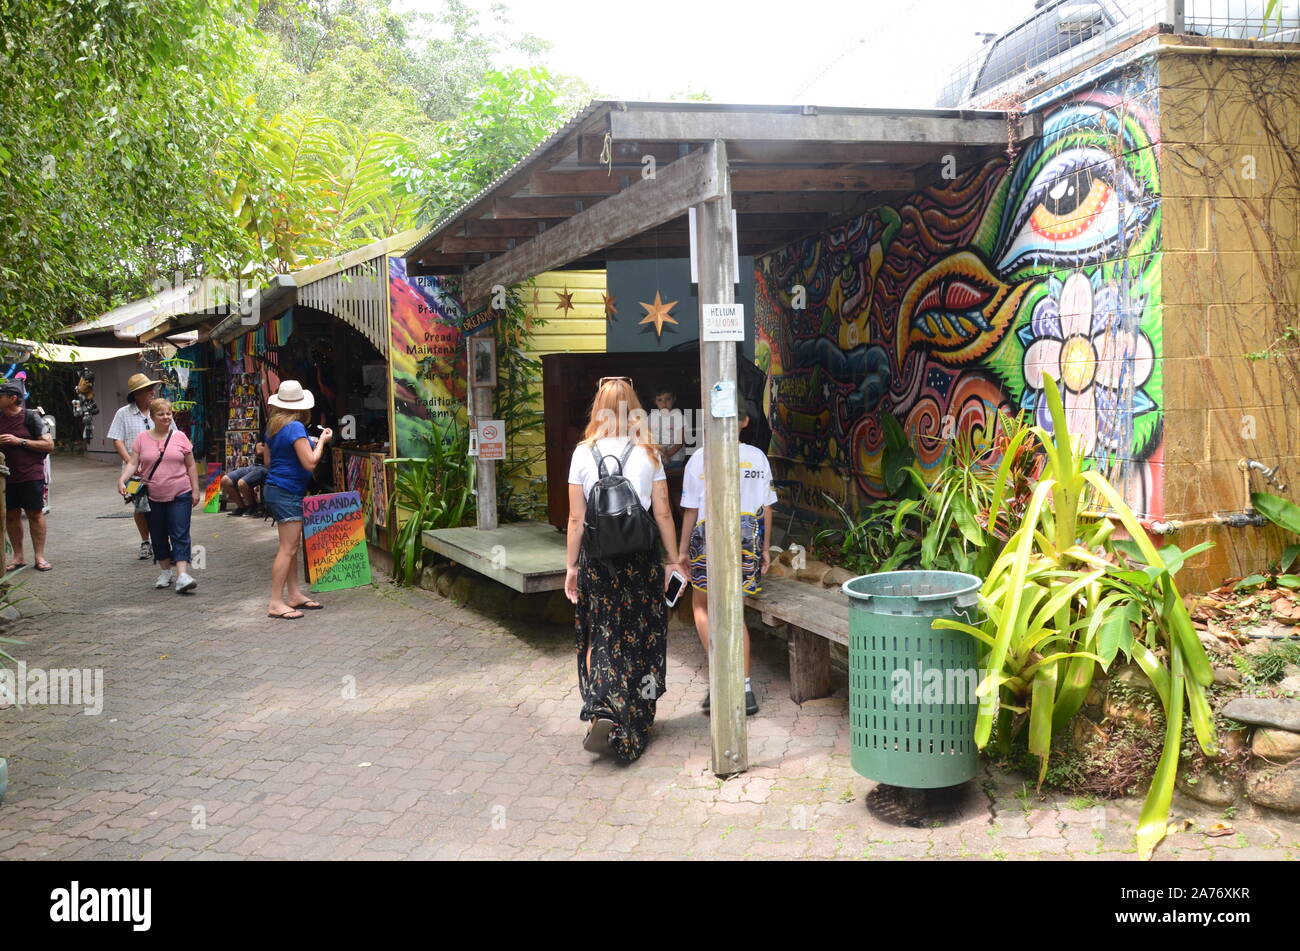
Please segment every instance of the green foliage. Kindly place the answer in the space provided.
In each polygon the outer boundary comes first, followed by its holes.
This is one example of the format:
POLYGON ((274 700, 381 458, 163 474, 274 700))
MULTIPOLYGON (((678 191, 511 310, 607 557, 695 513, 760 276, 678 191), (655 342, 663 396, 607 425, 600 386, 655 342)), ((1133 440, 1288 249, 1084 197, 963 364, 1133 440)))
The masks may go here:
MULTIPOLYGON (((1205 691, 1213 680, 1211 667, 1172 577, 1186 558, 1201 550, 1201 545, 1185 554, 1172 545, 1158 551, 1124 500, 1098 472, 1085 470, 1085 460, 1070 437, 1056 381, 1045 376, 1045 393, 1052 416, 1054 436, 1037 426, 1020 432, 1006 449, 1000 473, 1031 433, 1046 449, 1046 467, 1031 496, 1022 521, 995 562, 979 595, 986 620, 979 626, 941 619, 934 626, 966 631, 986 648, 981 667, 989 672, 976 692, 980 699, 975 738, 981 749, 988 745, 996 721, 1002 741, 1025 727, 1029 752, 1039 760, 1039 783, 1047 776, 1054 734, 1064 729, 1083 704, 1098 664, 1107 669, 1120 652, 1137 663, 1152 683, 1165 714, 1166 737, 1139 823, 1136 845, 1145 859, 1164 836, 1177 766, 1185 708, 1207 756, 1217 752, 1217 740, 1205 691), (1113 541, 1114 523, 1096 510, 1106 507, 1130 535, 1132 542, 1113 541)), ((999 474, 987 524, 997 524, 1006 480, 999 474)))
POLYGON ((0 0, 0 252, 0 321, 8 335, 43 340, 68 321, 153 291, 156 282, 180 268, 236 254, 242 240, 227 211, 209 195, 211 163, 225 136, 240 124, 244 108, 235 83, 251 34, 242 6, 229 0, 151 0, 146 4, 99 0, 0 0))
POLYGON ((817 533, 816 543, 839 548, 839 561, 850 570, 862 572, 889 571, 904 567, 965 572, 985 576, 1001 546, 998 537, 988 531, 989 515, 999 477, 1005 487, 1002 495, 1012 503, 993 525, 1000 530, 1012 511, 1022 510, 1034 464, 1033 444, 1019 440, 1005 466, 992 466, 993 452, 1009 444, 1027 425, 1020 419, 1002 415, 999 424, 1003 431, 990 449, 979 450, 969 432, 961 432, 952 442, 933 479, 928 484, 898 423, 888 412, 882 425, 886 435, 884 458, 885 482, 896 486, 893 497, 871 504, 860 517, 852 517, 831 496, 823 496, 839 516, 840 524, 817 533))
POLYGON ((1278 640, 1265 653, 1254 655, 1239 653, 1233 656, 1233 664, 1241 674, 1244 683, 1249 686, 1256 686, 1274 683, 1282 679, 1286 668, 1290 665, 1300 664, 1300 640, 1278 640))
POLYGON ((489 72, 457 118, 441 123, 435 132, 433 151, 426 159, 409 152, 394 157, 394 173, 405 179, 422 200, 421 220, 435 223, 465 203, 523 157, 558 126, 566 111, 556 79, 542 66, 489 72))
POLYGON ((532 476, 529 471, 545 457, 544 416, 540 401, 541 361, 530 356, 535 327, 545 326, 546 320, 530 319, 517 284, 507 291, 506 309, 493 327, 498 349, 498 384, 495 394, 494 417, 503 421, 507 437, 506 458, 499 466, 497 474, 498 512, 502 521, 526 520, 538 516, 546 507, 545 476, 532 476))
POLYGON ((313 115, 285 114, 262 120, 234 137, 230 154, 235 166, 221 174, 227 180, 225 200, 248 239, 248 261, 240 263, 240 274, 260 278, 297 269, 409 228, 414 224, 415 199, 387 165, 392 152, 410 145, 407 139, 387 132, 359 132, 334 119, 313 115))
POLYGON ((865 508, 865 517, 855 519, 832 497, 823 493, 825 500, 839 515, 842 524, 818 532, 815 539, 816 544, 838 548, 839 561, 847 570, 860 574, 897 570, 915 561, 920 551, 920 539, 902 523, 915 504, 915 500, 881 500, 865 508))
POLYGON ((417 580, 424 561, 423 531, 462 526, 472 521, 475 509, 473 496, 474 462, 468 455, 468 431, 461 427, 452 427, 445 438, 426 438, 426 456, 422 458, 398 458, 385 460, 385 464, 395 467, 394 491, 390 501, 389 525, 398 525, 400 510, 409 514, 397 531, 393 541, 394 580, 401 584, 413 584, 417 580))

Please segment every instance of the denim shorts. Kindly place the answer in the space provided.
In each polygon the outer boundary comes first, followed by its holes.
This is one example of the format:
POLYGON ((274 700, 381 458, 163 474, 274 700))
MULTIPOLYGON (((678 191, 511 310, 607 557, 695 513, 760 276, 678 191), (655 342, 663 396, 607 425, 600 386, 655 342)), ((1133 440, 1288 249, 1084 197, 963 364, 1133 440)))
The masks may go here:
POLYGON ((292 492, 268 482, 265 486, 263 492, 265 506, 275 523, 302 521, 303 515, 303 504, 304 494, 292 492))
POLYGON ((263 466, 254 464, 246 467, 235 469, 225 474, 234 484, 243 481, 250 487, 255 487, 263 484, 267 476, 267 469, 263 466))

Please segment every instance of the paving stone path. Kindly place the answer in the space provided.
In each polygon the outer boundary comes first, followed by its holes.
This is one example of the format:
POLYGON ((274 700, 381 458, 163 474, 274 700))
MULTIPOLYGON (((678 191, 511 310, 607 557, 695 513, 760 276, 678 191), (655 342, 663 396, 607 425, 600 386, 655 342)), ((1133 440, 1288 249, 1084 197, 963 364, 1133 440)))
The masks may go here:
MULTIPOLYGON (((627 767, 583 752, 571 629, 492 619, 426 592, 386 584, 320 595, 327 607, 293 623, 264 616, 275 533, 268 523, 197 513, 192 536, 207 558, 192 596, 152 590, 155 569, 135 557, 138 543, 129 519, 98 517, 118 512, 113 468, 79 459, 57 458, 50 523, 51 573, 22 572, 26 617, 12 633, 28 642, 12 651, 31 668, 103 668, 103 713, 86 716, 80 707, 34 705, 0 710, 0 754, 10 760, 10 790, 0 810, 0 857, 12 859, 667 858, 975 858, 1130 859, 1138 802, 1094 804, 1051 794, 1040 799, 1015 776, 985 768, 960 818, 938 829, 895 825, 873 817, 865 801, 875 785, 850 768, 846 691, 799 706, 789 700, 783 642, 756 637, 754 674, 763 710, 750 721, 750 771, 722 782, 709 771, 708 721, 698 710, 708 679, 693 630, 673 627, 667 688, 650 747, 642 760, 627 767)), ((1300 858, 1300 822, 1278 815, 1260 816, 1247 806, 1233 820, 1237 835, 1211 839, 1198 832, 1173 835, 1157 852, 1160 859, 1211 860, 1300 858)), ((1206 826, 1222 817, 1179 798, 1174 813, 1206 826)))

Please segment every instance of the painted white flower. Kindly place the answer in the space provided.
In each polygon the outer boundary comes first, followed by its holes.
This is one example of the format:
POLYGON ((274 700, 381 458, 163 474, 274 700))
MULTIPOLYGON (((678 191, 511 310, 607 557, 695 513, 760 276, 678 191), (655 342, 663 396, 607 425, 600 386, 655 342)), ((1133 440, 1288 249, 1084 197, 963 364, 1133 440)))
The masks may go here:
POLYGON ((1150 379, 1154 368, 1154 349, 1147 335, 1138 329, 1145 303, 1143 298, 1130 298, 1118 284, 1103 283, 1099 269, 1090 276, 1077 271, 1064 280, 1049 279, 1049 293, 1036 304, 1030 322, 1018 331, 1026 348, 1022 364, 1026 387, 1022 405, 1035 411, 1037 422, 1051 431, 1052 423, 1043 394, 1043 375, 1050 375, 1060 386, 1068 426, 1086 456, 1098 451, 1119 452, 1132 450, 1133 418, 1156 407, 1142 388, 1150 379))

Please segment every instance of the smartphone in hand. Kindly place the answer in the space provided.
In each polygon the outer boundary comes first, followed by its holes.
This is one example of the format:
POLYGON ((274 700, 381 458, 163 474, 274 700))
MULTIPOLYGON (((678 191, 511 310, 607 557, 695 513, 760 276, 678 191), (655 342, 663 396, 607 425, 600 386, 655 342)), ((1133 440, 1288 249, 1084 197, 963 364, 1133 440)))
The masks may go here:
POLYGON ((671 573, 665 593, 665 598, 666 604, 670 607, 675 606, 686 587, 686 579, 679 571, 675 570, 671 573))

